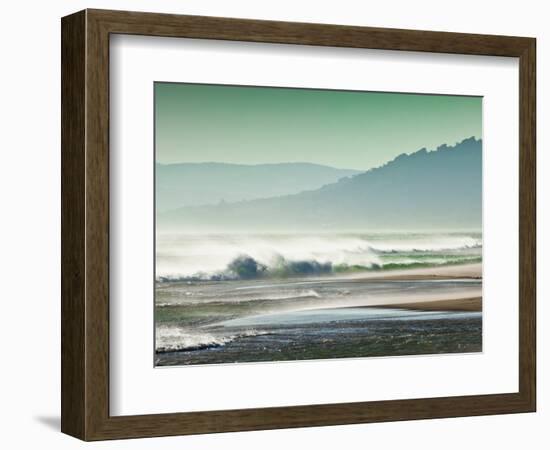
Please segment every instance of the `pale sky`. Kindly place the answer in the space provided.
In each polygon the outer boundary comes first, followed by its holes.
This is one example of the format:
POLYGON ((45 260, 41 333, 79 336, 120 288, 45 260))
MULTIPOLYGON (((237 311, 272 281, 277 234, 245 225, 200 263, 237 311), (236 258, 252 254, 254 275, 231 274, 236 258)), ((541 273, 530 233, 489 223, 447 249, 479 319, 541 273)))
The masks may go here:
POLYGON ((308 162, 343 168, 365 170, 382 164, 402 153, 410 153, 425 147, 430 151, 442 144, 452 145, 471 136, 482 138, 482 97, 456 96, 303 89, 232 86, 156 82, 155 87, 155 141, 156 161, 160 163, 195 162, 219 162, 249 164, 292 162, 308 162))

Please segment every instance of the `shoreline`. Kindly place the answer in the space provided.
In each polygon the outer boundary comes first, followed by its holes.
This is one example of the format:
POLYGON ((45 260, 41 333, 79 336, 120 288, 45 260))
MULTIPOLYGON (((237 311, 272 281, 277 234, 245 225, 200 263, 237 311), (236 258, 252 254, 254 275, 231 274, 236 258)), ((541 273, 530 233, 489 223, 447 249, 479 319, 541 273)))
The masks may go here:
MULTIPOLYGON (((381 281, 385 280, 392 281, 397 281, 448 280, 459 279, 478 280, 482 282, 482 263, 446 266, 394 271, 380 274, 368 273, 353 276, 347 279, 356 282, 381 281)), ((480 291, 480 295, 459 296, 455 298, 447 293, 442 293, 431 298, 418 298, 404 301, 395 299, 388 299, 379 303, 374 303, 366 307, 391 308, 399 308, 415 310, 432 311, 449 311, 482 312, 482 297, 480 291)))
POLYGON ((350 280, 366 281, 393 280, 407 281, 424 280, 459 279, 482 279, 482 263, 468 264, 446 265, 433 267, 399 270, 389 270, 385 272, 365 272, 348 276, 343 278, 350 280))
POLYGON ((482 312, 482 297, 466 297, 468 298, 447 299, 424 301, 413 301, 413 302, 378 305, 375 307, 386 308, 398 308, 414 310, 429 311, 453 311, 476 312, 482 312))
POLYGON ((171 283, 203 283, 212 282, 214 283, 240 281, 256 282, 277 281, 284 280, 290 282, 329 281, 337 280, 354 281, 370 281, 393 280, 403 281, 461 279, 471 279, 482 280, 482 263, 469 263, 467 264, 453 264, 411 269, 395 269, 375 271, 364 271, 353 273, 336 273, 306 277, 302 276, 295 276, 280 278, 262 278, 240 279, 199 279, 195 280, 187 279, 171 279, 161 280, 155 279, 155 286, 171 283))
MULTIPOLYGON (((412 310, 482 312, 482 263, 474 264, 452 265, 381 272, 365 272, 342 275, 338 274, 328 277, 306 277, 271 280, 251 280, 225 281, 220 283, 232 285, 235 292, 242 291, 272 289, 315 289, 337 285, 342 289, 351 289, 354 293, 364 290, 365 295, 337 298, 324 304, 322 299, 293 299, 294 306, 304 308, 353 307, 399 308, 412 310), (385 292, 370 294, 368 284, 381 282, 396 283, 404 282, 413 284, 425 282, 426 286, 418 292, 412 291, 405 287, 390 288, 385 292), (450 284, 456 287, 444 286, 450 284), (440 290, 439 283, 443 283, 440 290)), ((280 305, 288 308, 291 302, 284 302, 280 305)), ((213 282, 205 282, 206 287, 213 282)))

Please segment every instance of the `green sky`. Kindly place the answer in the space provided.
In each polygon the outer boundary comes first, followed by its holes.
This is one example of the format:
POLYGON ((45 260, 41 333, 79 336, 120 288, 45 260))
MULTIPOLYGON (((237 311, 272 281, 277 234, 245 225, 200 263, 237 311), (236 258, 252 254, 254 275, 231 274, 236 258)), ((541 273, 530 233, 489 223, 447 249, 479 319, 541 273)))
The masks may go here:
POLYGON ((482 97, 404 94, 348 91, 209 85, 156 82, 155 86, 156 142, 156 161, 162 163, 215 161, 220 162, 251 164, 289 162, 310 162, 342 168, 368 169, 392 159, 399 154, 412 152, 424 147, 432 150, 444 143, 451 145, 469 136, 482 137, 482 97))

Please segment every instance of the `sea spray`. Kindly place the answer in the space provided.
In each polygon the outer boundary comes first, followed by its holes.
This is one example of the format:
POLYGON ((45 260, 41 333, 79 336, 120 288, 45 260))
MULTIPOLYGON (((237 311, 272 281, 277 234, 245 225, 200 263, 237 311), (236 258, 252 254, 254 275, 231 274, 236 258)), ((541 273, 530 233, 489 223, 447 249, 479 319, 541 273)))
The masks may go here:
POLYGON ((229 281, 233 280, 314 276, 322 276, 339 273, 417 268, 482 262, 482 242, 480 233, 411 233, 363 234, 357 233, 321 235, 282 234, 240 235, 194 235, 182 234, 158 237, 156 276, 157 282, 176 281, 229 281))
POLYGON ((253 329, 247 329, 237 333, 227 334, 215 334, 199 330, 189 329, 184 329, 177 326, 158 326, 156 329, 156 353, 164 353, 180 351, 193 351, 224 346, 228 343, 240 338, 251 337, 268 334, 267 332, 257 331, 253 329))

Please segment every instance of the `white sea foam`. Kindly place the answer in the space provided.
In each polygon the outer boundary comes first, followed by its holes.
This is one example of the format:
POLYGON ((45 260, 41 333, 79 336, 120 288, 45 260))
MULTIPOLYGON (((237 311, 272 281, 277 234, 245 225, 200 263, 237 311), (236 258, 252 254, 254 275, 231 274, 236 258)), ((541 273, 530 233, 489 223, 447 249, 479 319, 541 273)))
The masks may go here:
MULTIPOLYGON (((482 242, 480 235, 474 233, 454 234, 397 234, 377 235, 343 234, 306 235, 279 234, 241 235, 225 234, 208 235, 190 234, 166 234, 158 233, 157 237, 156 260, 156 278, 173 279, 181 279, 187 277, 208 280, 215 274, 223 274, 223 279, 231 279, 233 274, 227 272, 227 266, 239 256, 246 255, 263 267, 276 267, 283 262, 314 262, 321 264, 357 266, 367 268, 384 266, 386 256, 390 254, 397 256, 401 253, 407 253, 407 263, 421 262, 411 257, 411 253, 433 252, 437 254, 433 264, 445 263, 445 260, 436 258, 446 253, 475 251, 480 255, 482 242)), ((395 263, 400 261, 389 261, 395 263)))
POLYGON ((482 239, 466 235, 428 235, 426 236, 416 236, 406 239, 386 239, 378 241, 373 241, 370 246, 371 250, 378 252, 436 252, 471 249, 478 248, 482 246, 482 239))
POLYGON ((226 335, 222 334, 216 335, 212 333, 195 330, 186 329, 176 326, 158 326, 156 329, 156 352, 161 353, 180 351, 191 351, 222 346, 238 338, 255 336, 267 333, 257 331, 252 329, 233 334, 226 335))
POLYGON ((253 236, 233 235, 211 235, 205 236, 191 235, 167 236, 159 235, 157 239, 157 276, 166 276, 171 274, 192 275, 199 273, 212 273, 224 270, 231 261, 239 255, 247 255, 262 264, 268 266, 272 265, 281 257, 289 261, 316 261, 369 266, 380 262, 378 257, 369 247, 368 241, 360 237, 340 236, 262 235, 253 236))
POLYGON ((277 302, 285 300, 316 299, 323 297, 318 292, 313 289, 287 289, 279 291, 269 290, 263 293, 263 286, 254 285, 234 288, 234 293, 229 293, 224 290, 206 295, 200 293, 194 296, 181 296, 177 290, 172 289, 172 293, 176 295, 162 296, 162 300, 157 299, 154 307, 161 308, 195 304, 219 303, 221 301, 225 303, 262 302, 270 301, 277 302), (248 289, 252 289, 254 293, 246 297, 241 294, 235 294, 248 289))

